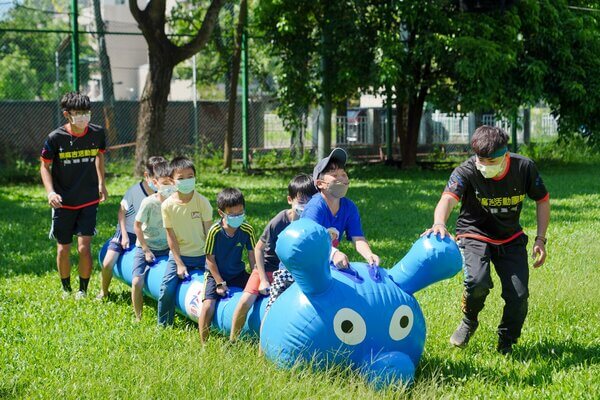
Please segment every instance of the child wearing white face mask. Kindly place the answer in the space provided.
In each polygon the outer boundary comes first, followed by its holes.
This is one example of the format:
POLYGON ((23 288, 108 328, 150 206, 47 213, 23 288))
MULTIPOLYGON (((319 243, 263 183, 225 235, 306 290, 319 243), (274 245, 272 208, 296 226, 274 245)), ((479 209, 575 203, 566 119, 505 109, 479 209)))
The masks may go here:
POLYGON ((462 303, 463 318, 450 340, 451 345, 464 349, 479 325, 478 315, 484 306, 485 299, 493 286, 491 278, 491 263, 493 263, 501 283, 505 305, 501 321, 498 327, 498 339, 497 350, 503 354, 510 353, 521 333, 528 309, 528 291, 529 273, 526 247, 528 240, 520 224, 520 215, 526 196, 537 202, 537 234, 533 248, 533 255, 537 257, 533 265, 535 269, 544 263, 546 256, 546 233, 550 215, 549 194, 533 161, 525 157, 507 152, 508 134, 500 128, 485 125, 476 129, 472 137, 471 148, 476 153, 453 171, 435 210, 433 227, 425 231, 424 235, 439 234, 442 238, 450 235, 445 224, 454 207, 461 201, 460 213, 456 223, 457 242, 463 254, 465 276, 462 303))
POLYGON ((49 134, 44 144, 41 155, 41 177, 47 193, 48 202, 52 209, 52 221, 50 237, 57 240, 57 265, 63 288, 63 298, 72 292, 70 281, 70 250, 74 235, 77 235, 77 249, 79 253, 79 290, 76 294, 76 300, 86 296, 87 290, 92 269, 91 240, 95 233, 97 206, 108 197, 104 179, 104 153, 106 148, 105 133, 101 126, 89 123, 91 106, 88 96, 75 92, 65 94, 61 100, 64 117, 69 121, 49 134))
POLYGON ((185 157, 177 157, 171 161, 172 175, 177 191, 164 201, 161 206, 163 225, 167 233, 167 240, 170 251, 167 265, 160 289, 158 301, 158 325, 173 325, 175 309, 175 296, 177 288, 181 281, 187 277, 191 269, 205 270, 205 245, 206 235, 212 223, 212 208, 207 198, 195 191, 195 167, 191 160, 185 157))
POLYGON ((151 181, 158 192, 143 199, 135 218, 134 228, 137 239, 133 265, 132 293, 131 293, 134 312, 137 321, 141 320, 143 305, 143 291, 145 275, 150 265, 154 264, 157 258, 168 256, 169 250, 166 233, 163 223, 161 209, 161 204, 176 191, 171 174, 169 163, 165 160, 154 165, 153 170, 154 174, 151 181))
POLYGON ((159 156, 153 156, 148 159, 145 166, 144 179, 128 188, 120 203, 118 214, 118 221, 114 236, 110 241, 106 254, 103 260, 101 275, 101 290, 96 299, 101 300, 107 297, 109 293, 109 288, 113 273, 113 267, 121 254, 136 244, 136 234, 134 230, 134 225, 135 217, 140 207, 141 202, 150 195, 155 193, 156 189, 152 183, 152 177, 154 174, 154 166, 158 163, 167 161, 163 157, 159 156))

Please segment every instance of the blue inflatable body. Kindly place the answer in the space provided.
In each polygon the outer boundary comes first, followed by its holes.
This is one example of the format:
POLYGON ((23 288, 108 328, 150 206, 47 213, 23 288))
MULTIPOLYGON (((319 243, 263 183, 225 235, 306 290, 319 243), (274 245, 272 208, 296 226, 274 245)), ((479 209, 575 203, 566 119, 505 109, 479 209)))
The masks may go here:
MULTIPOLYGON (((348 270, 338 270, 329 266, 330 236, 323 227, 306 218, 294 222, 280 234, 276 247, 278 256, 297 281, 275 301, 264 321, 260 342, 266 356, 279 365, 288 367, 299 361, 306 361, 317 367, 332 363, 353 366, 378 386, 395 381, 411 382, 425 345, 426 329, 423 314, 413 294, 428 285, 453 276, 462 268, 462 257, 456 244, 449 238, 442 239, 434 236, 420 238, 405 257, 390 270, 353 262, 348 270)), ((178 311, 196 322, 201 303, 203 284, 203 274, 193 274, 190 279, 181 283, 177 296, 178 311)), ((213 322, 216 328, 226 333, 230 331, 233 312, 241 294, 241 288, 231 288, 230 297, 219 301, 213 322)), ((158 260, 146 275, 146 293, 153 298, 157 298, 166 263, 165 258, 158 260)), ((267 298, 259 298, 250 312, 244 329, 246 333, 257 334, 265 311, 267 298)), ((118 260, 113 274, 131 286, 133 251, 128 251, 118 260)), ((105 253, 106 244, 100 256, 105 253)))

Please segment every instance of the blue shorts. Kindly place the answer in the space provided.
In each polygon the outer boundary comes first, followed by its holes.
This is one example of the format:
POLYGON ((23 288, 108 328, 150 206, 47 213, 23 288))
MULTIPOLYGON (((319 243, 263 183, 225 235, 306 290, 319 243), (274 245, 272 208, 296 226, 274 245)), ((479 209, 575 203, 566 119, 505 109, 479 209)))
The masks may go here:
MULTIPOLYGON (((117 228, 115 233, 111 239, 109 243, 108 249, 121 254, 128 249, 123 249, 121 244, 121 240, 122 236, 120 228, 117 228)), ((127 232, 129 237, 130 245, 129 249, 134 248, 137 238, 136 233, 127 232)))
MULTIPOLYGON (((148 264, 145 259, 145 255, 143 249, 140 247, 136 247, 134 255, 132 275, 134 277, 142 276, 155 264, 148 264)), ((162 250, 151 250, 155 257, 156 258, 169 256, 169 248, 162 250)))

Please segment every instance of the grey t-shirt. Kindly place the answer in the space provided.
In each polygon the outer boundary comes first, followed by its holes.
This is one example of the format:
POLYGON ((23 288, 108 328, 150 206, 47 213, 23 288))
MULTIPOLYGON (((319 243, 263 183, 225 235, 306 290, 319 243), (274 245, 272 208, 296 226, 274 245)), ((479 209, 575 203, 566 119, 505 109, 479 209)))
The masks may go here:
POLYGON ((275 252, 276 242, 279 235, 291 222, 288 216, 288 209, 286 209, 277 214, 267 225, 260 239, 265 244, 264 251, 265 270, 268 272, 276 271, 279 267, 280 261, 275 252))
MULTIPOLYGON (((163 223, 161 209, 161 203, 158 197, 158 194, 153 194, 142 200, 140 207, 135 217, 135 220, 142 223, 142 228, 144 239, 146 240, 148 247, 152 250, 166 250, 168 246, 166 234, 166 230, 163 226, 163 223)), ((141 245, 138 238, 136 245, 141 248, 141 245)))

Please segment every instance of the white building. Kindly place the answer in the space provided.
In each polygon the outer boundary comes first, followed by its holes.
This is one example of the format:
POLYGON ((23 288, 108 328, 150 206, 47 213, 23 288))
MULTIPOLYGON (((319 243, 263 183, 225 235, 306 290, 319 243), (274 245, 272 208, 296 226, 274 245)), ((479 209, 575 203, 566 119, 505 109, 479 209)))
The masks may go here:
MULTIPOLYGON (((105 37, 108 55, 110 59, 115 96, 115 100, 138 100, 142 93, 148 71, 148 49, 145 39, 142 35, 137 23, 130 12, 127 0, 101 0, 101 10, 106 32, 138 33, 138 35, 121 35, 107 34, 105 37)), ((193 98, 192 84, 191 80, 173 80, 171 86, 170 100, 189 100, 193 98)), ((90 2, 86 7, 80 9, 79 24, 89 31, 96 31, 94 12, 90 2)), ((102 100, 100 76, 93 76, 89 83, 90 88, 89 92, 91 100, 102 100)), ((175 5, 175 0, 167 0, 167 11, 175 5)), ((145 4, 138 0, 138 5, 144 8, 145 4)), ((92 45, 97 46, 97 42, 93 40, 92 45)))

